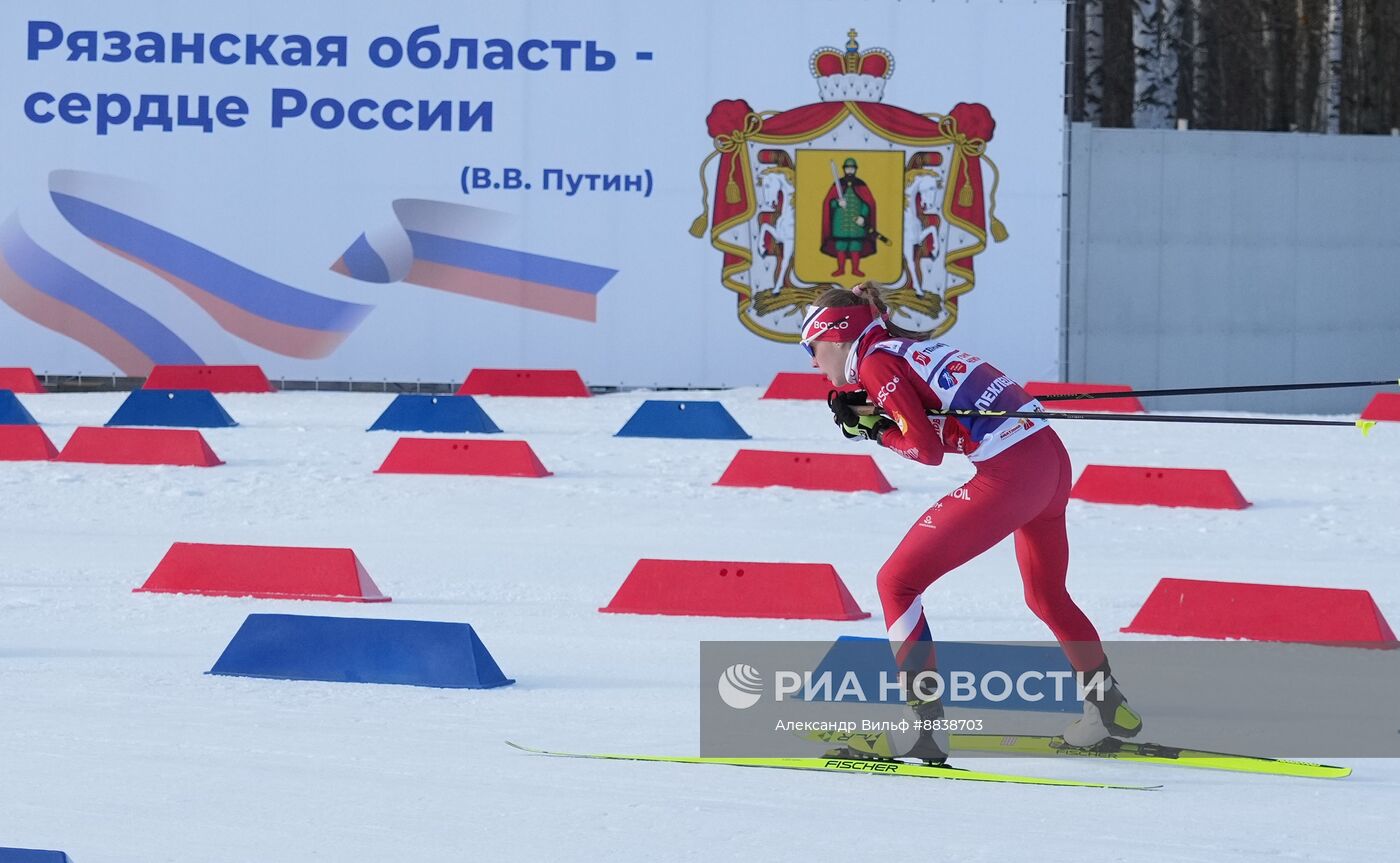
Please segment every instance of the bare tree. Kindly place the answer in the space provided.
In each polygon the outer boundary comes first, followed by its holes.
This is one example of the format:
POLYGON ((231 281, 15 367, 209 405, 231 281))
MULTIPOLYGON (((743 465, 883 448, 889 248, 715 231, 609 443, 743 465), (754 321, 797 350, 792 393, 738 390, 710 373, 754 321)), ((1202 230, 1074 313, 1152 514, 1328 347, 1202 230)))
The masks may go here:
POLYGON ((1179 0, 1133 0, 1133 35, 1135 78, 1133 124, 1136 128, 1165 128, 1171 126, 1176 114, 1179 65, 1176 52, 1180 34, 1179 0))
POLYGON ((1259 3, 1254 13, 1258 23, 1259 42, 1262 58, 1260 66, 1262 78, 1263 102, 1263 128, 1274 128, 1279 121, 1277 100, 1279 71, 1278 50, 1278 37, 1273 27, 1271 11, 1266 3, 1259 3))
POLYGON ((1178 116, 1189 117, 1193 128, 1390 134, 1400 123, 1400 0, 1074 0, 1075 20, 1073 102, 1074 117, 1104 126, 1166 127, 1178 116))
POLYGON ((1209 94, 1207 23, 1205 17, 1207 6, 1205 0, 1188 0, 1185 24, 1189 24, 1189 36, 1185 43, 1189 58, 1190 125, 1194 128, 1205 128, 1207 124, 1207 110, 1209 94))
POLYGON ((1344 100, 1342 107, 1341 129, 1354 133, 1363 127, 1364 101, 1357 95, 1363 95, 1367 88, 1365 55, 1369 30, 1370 11, 1365 0, 1353 0, 1348 6, 1349 17, 1355 22, 1348 37, 1345 51, 1346 59, 1342 73, 1344 100))
POLYGON ((1309 15, 1308 0, 1296 0, 1296 27, 1294 45, 1295 82, 1294 87, 1294 126, 1299 131, 1313 131, 1315 89, 1308 85, 1314 80, 1314 47, 1316 43, 1309 15))
POLYGON ((1083 47, 1084 60, 1083 71, 1083 119, 1097 125, 1102 120, 1104 64, 1104 35, 1103 0, 1084 0, 1083 7, 1084 16, 1083 47))
POLYGON ((1343 0, 1329 0, 1324 35, 1326 42, 1326 63, 1319 81, 1319 104, 1318 114, 1325 118, 1325 131, 1329 134, 1339 134, 1340 127, 1343 47, 1343 0))

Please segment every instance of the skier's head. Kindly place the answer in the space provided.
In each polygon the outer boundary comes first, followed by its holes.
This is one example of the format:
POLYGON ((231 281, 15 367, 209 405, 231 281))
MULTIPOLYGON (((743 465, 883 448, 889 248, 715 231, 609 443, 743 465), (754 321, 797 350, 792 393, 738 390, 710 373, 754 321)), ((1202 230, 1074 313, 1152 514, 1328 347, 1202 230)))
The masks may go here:
POLYGON ((859 359, 853 349, 862 336, 873 326, 881 327, 891 337, 920 340, 930 338, 931 333, 910 330, 890 323, 891 311, 877 282, 866 281, 849 289, 834 287, 824 292, 808 310, 801 331, 801 343, 812 357, 812 365, 822 371, 836 386, 854 382, 856 364, 859 359))
POLYGON ((812 365, 822 371, 834 385, 840 386, 851 382, 853 371, 850 361, 854 346, 865 333, 883 323, 882 307, 871 301, 861 290, 861 285, 854 290, 836 287, 822 294, 813 305, 809 306, 801 329, 800 342, 812 357, 812 365))

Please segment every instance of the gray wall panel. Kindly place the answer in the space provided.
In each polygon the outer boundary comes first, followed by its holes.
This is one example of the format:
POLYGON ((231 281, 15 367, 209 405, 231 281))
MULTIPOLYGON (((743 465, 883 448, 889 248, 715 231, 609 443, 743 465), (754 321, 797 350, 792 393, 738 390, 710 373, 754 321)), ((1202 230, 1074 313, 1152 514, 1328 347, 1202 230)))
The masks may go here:
MULTIPOLYGON (((1069 236, 1066 274, 1066 380, 1126 383, 1138 388, 1236 385, 1400 376, 1400 138, 1285 134, 1098 129, 1076 123, 1070 136, 1069 236)), ((1295 413, 1355 413, 1376 390, 1323 391, 1153 400, 1151 409, 1273 411, 1295 413)))

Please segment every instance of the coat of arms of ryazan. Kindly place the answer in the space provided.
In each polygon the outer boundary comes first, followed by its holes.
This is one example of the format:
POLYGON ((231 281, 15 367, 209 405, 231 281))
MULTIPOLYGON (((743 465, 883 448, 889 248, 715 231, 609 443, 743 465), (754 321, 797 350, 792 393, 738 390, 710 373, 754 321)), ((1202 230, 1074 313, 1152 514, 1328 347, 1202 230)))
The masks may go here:
POLYGON ((946 114, 915 112, 882 103, 885 85, 895 69, 892 55, 880 47, 861 51, 852 29, 844 51, 822 47, 810 57, 822 101, 780 112, 755 112, 744 99, 718 101, 706 119, 715 147, 699 169, 705 210, 694 222, 690 233, 701 238, 708 227, 711 244, 723 254, 721 282, 738 295, 738 318, 751 332, 775 341, 795 342, 803 308, 831 285, 852 286, 868 278, 884 285, 896 325, 942 335, 957 321, 958 297, 974 288, 974 256, 985 249, 988 229, 997 243, 1008 235, 994 214, 998 173, 985 152, 996 125, 987 107, 977 103, 958 103, 946 114), (984 181, 983 162, 993 172, 990 187, 984 181))

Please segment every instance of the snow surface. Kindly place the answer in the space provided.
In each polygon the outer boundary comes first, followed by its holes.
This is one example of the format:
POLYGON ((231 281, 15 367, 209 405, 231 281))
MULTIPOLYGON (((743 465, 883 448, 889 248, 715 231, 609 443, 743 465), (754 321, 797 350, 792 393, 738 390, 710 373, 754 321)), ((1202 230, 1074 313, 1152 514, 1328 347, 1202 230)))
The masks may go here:
MULTIPOLYGON (((1097 861, 1396 860, 1400 762, 1355 760, 1351 779, 1320 781, 1074 760, 978 760, 988 769, 1166 787, 1153 793, 1018 787, 715 767, 548 759, 508 749, 503 739, 561 749, 694 755, 698 744, 698 641, 881 636, 873 573, 928 503, 971 476, 971 465, 956 457, 935 470, 838 438, 821 403, 762 401, 751 387, 719 393, 625 393, 576 400, 480 399, 508 438, 527 438, 554 476, 546 479, 374 476, 396 435, 365 432, 391 395, 308 393, 219 397, 241 427, 204 433, 226 465, 211 469, 0 462, 0 846, 65 849, 76 863, 326 861, 857 859, 1097 861), (258 680, 204 675, 248 613, 267 611, 471 622, 515 686, 484 691, 258 680), (853 623, 605 615, 598 613, 639 557, 832 562, 872 619, 853 623), (173 541, 352 547, 392 603, 371 605, 133 594, 173 541), (738 447, 871 453, 899 491, 885 495, 712 487, 738 447), (646 397, 720 399, 755 439, 745 442, 647 440, 611 437, 646 397)), ((1071 503, 1072 592, 1107 637, 1126 624, 1160 576, 1368 588, 1394 621, 1400 614, 1396 551, 1400 546, 1400 427, 1382 426, 1367 439, 1347 430, 1058 422, 1075 462, 1227 468, 1254 507, 1237 513, 1071 503)), ((1045 639, 1049 634, 1023 605, 1009 542, 940 581, 925 598, 939 639, 1045 639)), ((59 447, 78 424, 102 424, 125 397, 122 393, 21 396, 59 447)))

